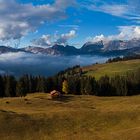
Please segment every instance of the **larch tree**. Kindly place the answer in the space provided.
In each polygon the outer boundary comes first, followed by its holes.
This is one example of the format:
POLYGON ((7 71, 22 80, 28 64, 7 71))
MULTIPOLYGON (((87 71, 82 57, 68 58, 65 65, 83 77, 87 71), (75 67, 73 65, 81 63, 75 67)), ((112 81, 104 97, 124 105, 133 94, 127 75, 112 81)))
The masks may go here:
POLYGON ((69 88, 67 80, 65 79, 62 84, 62 92, 65 92, 63 93, 68 94, 69 90, 69 88))

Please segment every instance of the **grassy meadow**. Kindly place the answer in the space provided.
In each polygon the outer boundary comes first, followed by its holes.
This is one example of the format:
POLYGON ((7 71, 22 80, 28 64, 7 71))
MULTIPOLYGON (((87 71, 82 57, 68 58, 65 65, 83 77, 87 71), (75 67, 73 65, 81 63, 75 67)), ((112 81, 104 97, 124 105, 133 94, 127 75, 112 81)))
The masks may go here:
POLYGON ((85 75, 92 76, 93 76, 97 79, 98 79, 102 76, 106 75, 110 76, 119 75, 117 74, 121 75, 125 75, 127 73, 132 72, 140 68, 140 59, 138 59, 134 60, 122 61, 116 62, 101 64, 99 64, 83 67, 83 72, 84 70, 85 75))
POLYGON ((0 140, 55 140, 55 139, 60 140, 140 140, 140 96, 124 97, 100 97, 84 95, 67 95, 61 99, 57 100, 52 100, 48 94, 39 93, 37 94, 30 94, 26 97, 6 98, 0 99, 0 140))

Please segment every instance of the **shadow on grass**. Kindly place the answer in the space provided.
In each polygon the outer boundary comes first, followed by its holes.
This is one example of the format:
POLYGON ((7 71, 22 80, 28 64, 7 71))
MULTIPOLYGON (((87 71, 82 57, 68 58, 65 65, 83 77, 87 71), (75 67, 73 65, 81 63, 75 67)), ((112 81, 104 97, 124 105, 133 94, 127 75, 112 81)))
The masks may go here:
POLYGON ((51 98, 50 94, 48 99, 46 95, 46 97, 33 97, 36 98, 43 100, 50 100, 54 101, 67 102, 72 101, 70 100, 74 97, 71 95, 62 95, 61 97, 57 97, 51 98))
POLYGON ((68 102, 72 100, 73 96, 71 95, 64 95, 62 96, 57 98, 53 98, 50 100, 63 102, 68 102))
POLYGON ((0 112, 7 113, 17 114, 15 113, 17 112, 12 111, 0 110, 0 112))

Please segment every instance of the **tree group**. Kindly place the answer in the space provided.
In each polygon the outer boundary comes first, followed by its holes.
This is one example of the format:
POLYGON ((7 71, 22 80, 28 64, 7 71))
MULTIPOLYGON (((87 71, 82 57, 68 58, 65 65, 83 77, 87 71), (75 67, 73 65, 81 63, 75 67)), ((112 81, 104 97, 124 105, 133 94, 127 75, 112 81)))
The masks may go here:
POLYGON ((72 72, 65 71, 65 72, 58 73, 57 75, 51 77, 35 76, 25 75, 17 79, 13 76, 8 75, 0 76, 0 97, 9 97, 22 96, 26 96, 27 93, 32 93, 41 92, 48 93, 53 90, 57 90, 59 91, 67 94, 67 93, 79 95, 87 95, 108 96, 120 96, 135 95, 140 93, 140 69, 134 72, 129 73, 124 76, 117 75, 113 77, 105 76, 101 77, 98 81, 93 77, 83 76, 80 74, 78 74, 79 68, 77 65, 76 67, 72 67, 74 68, 69 70, 72 72))

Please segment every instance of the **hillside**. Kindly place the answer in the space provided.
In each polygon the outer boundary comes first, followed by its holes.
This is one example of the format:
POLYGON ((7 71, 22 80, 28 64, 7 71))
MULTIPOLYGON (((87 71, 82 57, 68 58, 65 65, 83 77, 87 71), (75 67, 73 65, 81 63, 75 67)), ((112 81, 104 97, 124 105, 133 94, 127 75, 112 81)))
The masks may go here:
POLYGON ((89 66, 83 67, 83 72, 84 70, 85 75, 92 76, 93 76, 97 79, 101 78, 100 77, 105 75, 112 76, 119 74, 123 75, 127 73, 128 72, 134 71, 140 68, 140 59, 138 59, 134 60, 122 61, 110 63, 100 64, 93 65, 89 66))
POLYGON ((36 139, 43 140, 50 140, 54 139, 69 140, 73 139, 74 140, 111 140, 115 139, 124 140, 139 140, 140 136, 140 96, 126 97, 106 97, 84 96, 74 96, 70 95, 60 100, 50 100, 48 94, 31 94, 24 98, 8 98, 0 99, 0 125, 1 123, 0 132, 0 139, 3 140, 32 140, 36 139))

